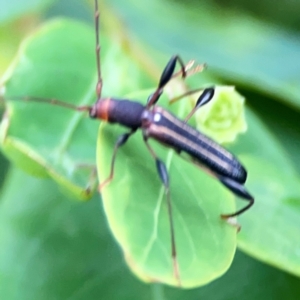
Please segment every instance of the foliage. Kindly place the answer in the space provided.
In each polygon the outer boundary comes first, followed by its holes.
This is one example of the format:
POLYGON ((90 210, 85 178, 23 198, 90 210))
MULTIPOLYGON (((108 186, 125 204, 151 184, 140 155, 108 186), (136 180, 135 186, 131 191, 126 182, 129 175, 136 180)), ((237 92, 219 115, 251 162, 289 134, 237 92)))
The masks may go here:
MULTIPOLYGON (((240 253, 226 275, 208 286, 188 291, 174 290, 157 284, 147 285, 141 283, 128 272, 118 249, 112 241, 97 196, 89 203, 78 203, 68 200, 49 179, 44 181, 31 178, 13 169, 6 179, 1 192, 1 211, 0 292, 7 299, 66 299, 96 298, 100 294, 115 299, 209 298, 218 299, 276 298, 295 299, 300 293, 296 279, 284 272, 300 275, 299 236, 300 193, 297 143, 300 139, 297 120, 300 100, 297 81, 300 44, 296 42, 296 34, 285 31, 231 10, 219 12, 217 6, 207 4, 200 7, 195 2, 188 5, 170 1, 151 1, 147 7, 136 0, 126 3, 116 0, 110 2, 115 11, 113 15, 105 6, 101 11, 108 36, 102 36, 101 49, 105 95, 121 96, 154 85, 160 69, 171 54, 180 53, 184 58, 207 62, 211 71, 193 77, 189 82, 190 86, 199 87, 199 81, 209 84, 229 81, 242 87, 252 108, 246 111, 248 131, 229 147, 246 166, 249 176, 246 187, 255 195, 256 205, 238 220, 243 229, 238 236, 238 247, 249 255, 283 271, 259 263, 240 253), (137 48, 136 38, 126 35, 114 16, 116 10, 131 32, 145 44, 143 48, 137 48), (268 108, 266 118, 259 110, 268 108), (249 276, 241 276, 247 270, 249 276), (257 273, 262 274, 258 282, 257 273)), ((36 175, 54 179, 69 193, 78 197, 83 196, 90 172, 89 168, 79 167, 94 164, 98 125, 80 115, 57 108, 29 103, 8 102, 1 127, 1 137, 3 153, 22 168, 36 175)), ((206 283, 219 276, 229 267, 234 253, 236 236, 234 229, 218 219, 220 212, 234 211, 233 196, 205 174, 175 156, 173 152, 158 149, 159 155, 166 160, 171 174, 178 255, 182 254, 180 264, 194 255, 194 266, 183 271, 185 288, 206 283)), ((31 95, 61 99, 79 104, 92 103, 96 78, 94 58, 94 39, 92 27, 61 19, 45 24, 24 42, 13 65, 3 77, 6 82, 6 95, 31 95)), ((142 262, 148 280, 162 273, 161 282, 172 283, 172 272, 169 245, 168 219, 165 205, 161 205, 162 193, 153 162, 148 158, 141 142, 141 136, 137 136, 119 152, 116 168, 116 181, 103 192, 104 207, 111 227, 125 253, 127 261, 144 280, 146 276, 132 260, 132 254, 142 255, 155 225, 151 216, 159 206, 159 236, 148 252, 148 258, 142 262)), ((102 125, 98 135, 97 156, 101 180, 108 172, 113 143, 121 129, 102 125)), ((185 104, 180 104, 171 109, 180 114, 186 109, 185 104)), ((138 94, 142 101, 148 94, 138 94)))

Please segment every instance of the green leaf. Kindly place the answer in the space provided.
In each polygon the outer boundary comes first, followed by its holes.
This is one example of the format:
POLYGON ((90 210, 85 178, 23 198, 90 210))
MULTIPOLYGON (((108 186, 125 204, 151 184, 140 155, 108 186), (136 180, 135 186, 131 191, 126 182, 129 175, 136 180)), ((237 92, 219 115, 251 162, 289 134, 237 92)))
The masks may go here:
POLYGON ((19 44, 23 37, 26 31, 27 32, 31 29, 34 22, 29 22, 22 26, 21 27, 14 23, 12 24, 10 23, 3 26, 0 26, 0 72, 1 76, 8 67, 15 55, 17 51, 19 44))
POLYGON ((241 136, 237 143, 232 147, 233 151, 240 154, 239 156, 246 167, 248 171, 247 187, 255 197, 255 203, 249 212, 243 214, 240 218, 242 229, 238 239, 238 245, 242 250, 256 258, 294 274, 300 276, 300 245, 298 237, 300 233, 300 181, 291 162, 276 140, 266 129, 256 116, 249 109, 247 114, 248 130, 247 135, 241 136))
POLYGON ((260 263, 238 252, 231 268, 222 278, 204 287, 190 290, 180 290, 157 284, 145 285, 132 276, 123 261, 119 249, 112 239, 107 227, 101 206, 97 195, 88 203, 77 203, 68 199, 57 189, 57 185, 48 180, 40 180, 32 178, 17 170, 12 170, 0 195, 0 292, 3 299, 17 300, 21 299, 28 300, 37 299, 41 300, 52 299, 62 300, 69 299, 76 300, 104 298, 113 300, 138 299, 143 300, 158 299, 213 299, 217 300, 232 299, 266 299, 271 298, 275 300, 285 299, 290 300, 295 299, 300 292, 298 279, 292 276, 260 263), (269 283, 262 286, 261 282, 269 283), (22 184, 22 193, 19 191, 22 184))
MULTIPOLYGON (((77 197, 86 198, 90 196, 86 188, 92 170, 90 166, 95 165, 95 151, 98 126, 97 122, 88 120, 85 114, 76 112, 53 106, 27 102, 13 101, 7 101, 8 112, 1 125, 1 134, 2 148, 6 156, 20 167, 32 174, 38 176, 50 176, 77 197)), ((6 98, 17 96, 33 96, 59 99, 77 105, 86 105, 95 101, 96 70, 94 30, 80 23, 64 20, 56 20, 45 25, 24 42, 16 59, 4 77, 6 84, 6 98)), ((115 95, 121 94, 129 90, 142 86, 145 76, 139 76, 140 70, 133 61, 131 57, 126 56, 125 45, 116 41, 111 43, 103 36, 102 43, 103 72, 105 76, 104 85, 104 93, 108 90, 114 91, 115 95), (119 68, 120 64, 125 68, 119 68)))
MULTIPOLYGON (((105 210, 111 229, 122 248, 126 259, 132 270, 143 280, 165 283, 171 285, 178 285, 174 273, 171 252, 171 243, 169 219, 164 191, 156 170, 155 163, 142 140, 141 133, 137 133, 119 150, 116 162, 114 180, 102 190, 102 194, 105 210)), ((235 251, 236 239, 236 228, 219 219, 221 213, 234 212, 233 196, 228 192, 214 179, 179 157, 171 150, 165 150, 153 144, 154 148, 160 158, 166 163, 170 176, 170 187, 173 209, 176 244, 180 277, 182 287, 194 287, 206 284, 220 276, 229 268, 235 251)), ((120 134, 126 131, 118 127, 102 124, 98 135, 97 152, 97 166, 102 178, 109 173, 114 144, 120 134)), ((146 92, 143 97, 139 93, 139 98, 144 103, 150 94, 146 92)), ((177 111, 182 111, 183 102, 177 111)))
POLYGON ((1 194, 0 225, 0 288, 1 298, 13 300, 22 299, 96 299, 101 295, 105 298, 120 299, 120 295, 127 295, 128 299, 134 299, 136 295, 140 295, 139 299, 149 299, 149 287, 142 284, 129 273, 120 255, 119 250, 108 231, 102 209, 99 203, 99 196, 95 195, 88 203, 81 203, 72 201, 60 192, 56 184, 49 180, 35 179, 18 170, 14 170, 7 179, 5 187, 1 194), (122 281, 122 287, 114 288, 122 281))
POLYGON ((206 286, 196 289, 179 291, 172 289, 168 289, 165 294, 165 298, 174 300, 189 299, 205 299, 224 300, 228 299, 237 300, 241 299, 246 300, 251 300, 256 299, 260 300, 267 299, 278 300, 282 299, 295 300, 300 293, 299 279, 291 275, 275 269, 259 262, 238 251, 231 267, 227 273, 219 279, 206 286))
POLYGON ((293 274, 300 276, 300 242, 298 238, 300 235, 300 179, 287 173, 274 164, 251 157, 244 157, 243 162, 249 166, 248 170, 250 174, 248 184, 249 189, 255 191, 257 196, 256 203, 251 212, 241 217, 241 223, 246 230, 242 231, 239 237, 239 246, 242 250, 267 263, 280 268, 293 274))
MULTIPOLYGON (((50 176, 68 188, 72 192, 82 197, 86 197, 84 188, 87 183, 87 170, 80 171, 79 165, 92 165, 94 153, 93 145, 97 131, 97 125, 84 120, 84 115, 57 107, 30 103, 20 103, 20 101, 7 102, 8 111, 1 128, 2 146, 4 153, 21 167, 37 176, 50 176)), ((86 105, 92 100, 96 78, 94 55, 93 33, 92 29, 80 23, 58 20, 44 26, 24 42, 14 64, 6 75, 6 96, 8 100, 10 96, 32 96, 62 99, 78 105, 86 105)))

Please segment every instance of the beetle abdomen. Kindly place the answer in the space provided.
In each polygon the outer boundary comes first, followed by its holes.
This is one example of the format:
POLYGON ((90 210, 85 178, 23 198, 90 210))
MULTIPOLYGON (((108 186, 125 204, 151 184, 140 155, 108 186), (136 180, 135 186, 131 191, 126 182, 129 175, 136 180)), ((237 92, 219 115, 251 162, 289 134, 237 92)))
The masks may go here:
POLYGON ((179 119, 172 114, 160 107, 156 107, 151 111, 152 117, 152 122, 144 129, 147 136, 152 138, 180 152, 184 152, 191 156, 192 160, 202 165, 211 171, 217 176, 225 176, 233 179, 240 183, 244 183, 247 177, 247 173, 245 169, 234 155, 214 141, 179 119))

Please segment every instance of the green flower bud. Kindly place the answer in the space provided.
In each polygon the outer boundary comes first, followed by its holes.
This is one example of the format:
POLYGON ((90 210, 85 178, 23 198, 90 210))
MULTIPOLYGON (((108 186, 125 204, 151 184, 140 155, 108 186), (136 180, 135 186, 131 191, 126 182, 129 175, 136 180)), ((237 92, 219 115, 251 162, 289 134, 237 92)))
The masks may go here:
POLYGON ((244 106, 245 98, 238 93, 233 86, 216 86, 214 96, 212 100, 201 108, 195 113, 196 125, 198 130, 212 138, 219 143, 229 143, 234 141, 239 133, 244 133, 247 129, 247 124, 245 119, 244 106))

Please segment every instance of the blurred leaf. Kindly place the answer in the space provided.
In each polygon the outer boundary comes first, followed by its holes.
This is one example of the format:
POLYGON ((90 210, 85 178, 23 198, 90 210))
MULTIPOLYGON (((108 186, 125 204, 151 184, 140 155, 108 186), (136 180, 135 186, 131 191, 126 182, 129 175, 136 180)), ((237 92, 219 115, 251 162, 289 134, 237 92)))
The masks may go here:
POLYGON ((8 171, 9 165, 7 160, 2 154, 1 152, 0 155, 0 188, 1 188, 5 178, 8 171))
POLYGON ((89 202, 82 204, 71 201, 59 192, 56 185, 48 180, 41 181, 25 175, 15 169, 11 174, 1 195, 0 202, 0 292, 3 299, 17 300, 21 299, 25 300, 68 299, 76 300, 104 298, 114 300, 187 299, 194 300, 202 298, 219 300, 232 299, 278 299, 296 300, 300 293, 298 279, 255 261, 240 253, 235 257, 232 267, 222 278, 200 289, 186 290, 171 289, 158 284, 146 285, 141 283, 132 276, 125 265, 107 227, 97 195, 89 202), (22 184, 22 193, 20 193, 20 184, 22 184), (262 282, 271 283, 261 285, 262 282))
MULTIPOLYGON (((86 22, 92 24, 94 20, 93 19, 91 13, 91 7, 95 7, 94 6, 93 0, 92 1, 88 0, 89 1, 75 0, 62 0, 56 1, 58 0, 52 1, 54 2, 53 5, 49 6, 49 9, 45 12, 44 17, 48 19, 49 18, 58 17, 71 18, 86 22)), ((97 0, 100 2, 102 1, 97 0)))
POLYGON ((261 263, 238 251, 231 267, 226 274, 219 279, 206 286, 196 289, 185 291, 181 290, 167 289, 165 296, 166 299, 179 300, 183 299, 196 300, 203 299, 226 300, 230 299, 233 300, 251 300, 255 299, 260 300, 266 299, 279 300, 283 299, 290 300, 297 300, 300 294, 299 279, 288 274, 261 263))
POLYGON ((4 0, 0 0, 0 8, 1 6, 0 15, 0 23, 2 23, 7 22, 27 14, 38 11, 52 3, 57 0, 29 0, 25 1, 11 0, 10 1, 4 0))
POLYGON ((0 75, 2 76, 3 73, 7 68, 11 62, 17 51, 19 45, 21 41, 25 34, 32 30, 36 25, 36 18, 24 18, 15 22, 11 22, 0 26, 0 75))
POLYGON ((114 0, 110 2, 121 18, 122 22, 126 22, 126 26, 140 38, 147 45, 147 49, 153 49, 169 54, 179 54, 188 59, 193 58, 200 62, 207 62, 210 69, 223 78, 230 80, 272 96, 300 109, 300 43, 297 35, 263 23, 246 15, 217 6, 207 5, 202 1, 198 1, 193 5, 188 5, 183 1, 166 1, 152 0, 145 6, 143 2, 134 0, 128 1, 114 0))
MULTIPOLYGON (((209 0, 213 3, 216 2, 224 9, 234 9, 243 14, 248 13, 246 14, 252 15, 268 22, 269 23, 279 25, 282 27, 286 27, 289 29, 299 30, 300 21, 298 12, 300 9, 300 5, 299 1, 291 0, 286 0, 279 10, 276 5, 273 5, 273 0, 255 0, 251 1, 245 0, 209 0)), ((187 0, 192 1, 197 2, 197 0, 187 0)))
POLYGON ((241 136, 237 143, 231 147, 235 153, 241 154, 239 156, 248 170, 249 177, 247 181, 247 186, 254 196, 256 201, 252 209, 240 217, 242 229, 238 239, 238 245, 242 250, 259 259, 296 275, 300 276, 300 245, 298 237, 300 234, 300 180, 296 174, 295 169, 278 143, 254 114, 249 109, 247 115, 248 129, 247 135, 241 136))
POLYGON ((130 275, 120 256, 119 250, 112 239, 107 227, 99 201, 99 196, 95 195, 91 201, 83 204, 71 201, 59 192, 56 184, 48 180, 40 180, 30 177, 14 169, 1 194, 0 225, 0 290, 1 298, 13 300, 22 299, 97 299, 100 295, 105 299, 135 299, 137 294, 139 299, 150 299, 149 287, 142 284, 130 275))
MULTIPOLYGON (((90 166, 95 165, 95 152, 98 123, 86 119, 84 114, 48 105, 41 105, 34 103, 20 103, 20 101, 7 101, 8 113, 1 126, 2 146, 5 155, 28 172, 37 176, 50 176, 78 197, 87 197, 85 189, 92 169, 79 166, 90 166)), ((94 34, 92 29, 79 23, 63 20, 56 20, 44 26, 24 42, 21 50, 11 69, 5 76, 6 84, 6 99, 10 96, 30 96, 55 98, 70 102, 77 105, 86 105, 95 101, 96 72, 94 34)), ((141 86, 145 76, 139 76, 140 70, 123 49, 123 44, 118 42, 110 43, 103 37, 102 42, 104 50, 101 55, 104 60, 102 65, 105 76, 105 90, 113 90, 116 95, 141 86), (113 67, 122 64, 123 68, 113 67)))
POLYGON ((248 100, 248 104, 252 106, 255 110, 256 114, 262 119, 269 129, 284 148, 287 154, 287 156, 292 163, 294 168, 297 172, 299 177, 300 173, 300 164, 298 164, 299 156, 300 143, 299 118, 299 112, 296 110, 281 103, 277 102, 273 102, 272 100, 255 93, 251 93, 243 91, 243 92, 248 100))
POLYGON ((246 111, 246 118, 248 126, 248 129, 245 135, 240 135, 235 143, 230 145, 230 149, 235 153, 242 155, 252 156, 254 158, 265 161, 266 163, 273 164, 280 169, 282 173, 291 176, 295 176, 296 172, 294 166, 291 162, 287 154, 282 146, 278 141, 275 134, 268 130, 260 118, 249 108, 246 111))
MULTIPOLYGON (((38 176, 50 176, 77 194, 84 196, 83 189, 87 183, 87 178, 75 170, 81 164, 93 164, 94 149, 91 145, 95 144, 95 137, 97 133, 97 125, 83 119, 83 114, 74 114, 74 112, 51 106, 14 101, 7 103, 8 113, 2 123, 3 151, 8 157, 26 170, 38 176), (80 183, 83 187, 79 187, 80 183)), ((31 96, 64 99, 78 105, 88 104, 92 100, 96 78, 94 57, 93 30, 79 23, 60 20, 46 25, 34 34, 23 43, 22 48, 12 67, 6 75, 9 78, 6 83, 6 97, 13 96, 31 96)))
POLYGON ((248 230, 243 230, 239 236, 239 240, 238 245, 242 250, 267 263, 280 268, 293 274, 300 276, 300 241, 298 237, 300 236, 300 180, 294 176, 289 175, 283 170, 274 164, 251 157, 244 157, 243 162, 248 165, 249 177, 248 185, 251 190, 255 191, 257 195, 255 205, 251 213, 241 216, 241 224, 248 230))

